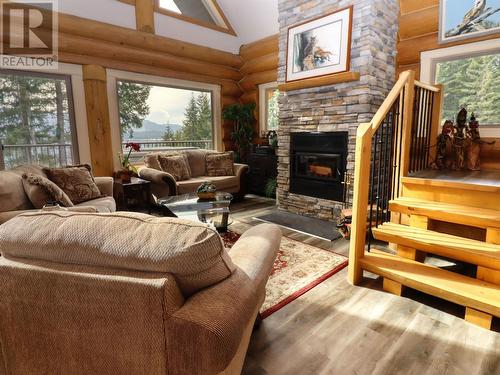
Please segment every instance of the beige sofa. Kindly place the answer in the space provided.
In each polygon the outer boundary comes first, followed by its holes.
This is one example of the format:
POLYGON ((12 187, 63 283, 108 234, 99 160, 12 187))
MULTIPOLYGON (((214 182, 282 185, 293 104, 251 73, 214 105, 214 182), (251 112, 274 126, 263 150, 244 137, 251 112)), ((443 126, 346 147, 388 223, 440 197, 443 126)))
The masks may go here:
POLYGON ((154 199, 162 198, 173 195, 178 195, 195 192, 199 185, 206 181, 213 183, 219 191, 232 193, 236 200, 242 200, 246 192, 246 176, 249 169, 247 165, 234 163, 234 176, 223 176, 213 177, 207 176, 206 163, 206 153, 215 151, 197 149, 181 151, 187 155, 192 175, 191 179, 183 181, 176 181, 172 175, 162 171, 157 160, 158 153, 152 153, 145 156, 144 160, 145 166, 139 168, 139 176, 144 179, 152 182, 151 189, 154 199))
POLYGON ((265 287, 280 244, 281 232, 275 225, 263 224, 248 230, 227 254, 218 233, 203 224, 172 218, 157 218, 142 214, 117 212, 112 214, 60 212, 22 214, 0 226, 0 374, 140 374, 203 375, 240 373, 256 316, 265 296, 265 287))
MULTIPOLYGON (((24 165, 8 171, 0 171, 0 224, 22 213, 36 210, 28 198, 23 187, 22 178, 22 173, 30 173, 39 174, 46 177, 41 167, 34 165, 24 165)), ((100 191, 104 196, 100 198, 75 205, 75 207, 93 207, 99 212, 112 212, 116 211, 116 204, 113 195, 113 178, 109 177, 96 177, 95 181, 100 191)))

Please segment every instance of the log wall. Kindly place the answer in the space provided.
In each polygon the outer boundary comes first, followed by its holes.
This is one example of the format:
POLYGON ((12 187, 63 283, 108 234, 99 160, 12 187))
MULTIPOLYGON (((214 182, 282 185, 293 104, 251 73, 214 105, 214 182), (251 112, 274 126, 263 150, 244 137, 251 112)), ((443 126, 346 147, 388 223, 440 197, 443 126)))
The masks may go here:
POLYGON ((240 70, 243 76, 239 83, 243 93, 241 97, 241 102, 245 103, 256 102, 255 114, 256 122, 254 129, 254 141, 259 142, 260 127, 259 120, 259 94, 258 85, 275 81, 277 80, 278 58, 278 35, 274 35, 246 45, 243 45, 240 49, 240 56, 243 61, 243 65, 240 70))
POLYGON ((401 72, 405 70, 411 69, 416 71, 416 78, 419 79, 420 73, 420 53, 425 51, 458 45, 496 38, 498 38, 498 35, 488 35, 440 45, 438 41, 439 13, 439 0, 400 0, 399 30, 397 52, 397 76, 401 72))
MULTIPOLYGON (((221 108, 230 104, 237 103, 243 93, 239 83, 244 76, 240 71, 244 63, 240 56, 223 51, 154 35, 145 27, 142 32, 66 14, 59 14, 59 61, 68 63, 84 65, 96 65, 101 67, 159 76, 221 85, 221 108)), ((226 123, 222 130, 222 142, 225 149, 231 149, 231 125, 226 123)))

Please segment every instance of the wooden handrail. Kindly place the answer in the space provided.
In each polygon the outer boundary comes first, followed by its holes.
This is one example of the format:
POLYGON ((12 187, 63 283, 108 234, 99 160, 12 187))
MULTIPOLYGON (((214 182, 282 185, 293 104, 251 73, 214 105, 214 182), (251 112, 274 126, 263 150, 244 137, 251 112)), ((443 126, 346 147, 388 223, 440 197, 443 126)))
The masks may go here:
POLYGON ((398 80, 393 87, 380 107, 373 117, 371 122, 372 134, 376 131, 386 117, 388 113, 399 96, 410 77, 411 71, 403 71, 400 75, 398 80))
MULTIPOLYGON (((401 140, 394 143, 394 152, 402 156, 390 166, 398 171, 396 184, 401 184, 401 179, 407 175, 409 166, 410 152, 414 111, 415 86, 431 91, 436 96, 442 96, 442 88, 425 84, 415 80, 415 71, 408 70, 401 73, 399 78, 370 122, 359 125, 356 138, 355 174, 351 232, 351 240, 349 254, 349 265, 348 278, 351 283, 358 284, 362 278, 362 271, 359 261, 364 255, 366 242, 368 206, 373 204, 369 199, 370 175, 372 159, 372 139, 376 132, 386 119, 398 100, 399 104, 392 120, 401 125, 401 140)), ((434 107, 432 115, 434 120, 432 132, 435 132, 438 122, 435 118, 440 111, 434 107)), ((441 106, 441 101, 436 97, 437 106, 441 106)), ((397 191, 402 191, 401 185, 397 191)))
POLYGON ((440 92, 441 90, 441 85, 437 85, 435 86, 423 83, 423 82, 416 80, 414 82, 415 86, 417 86, 433 92, 440 92))

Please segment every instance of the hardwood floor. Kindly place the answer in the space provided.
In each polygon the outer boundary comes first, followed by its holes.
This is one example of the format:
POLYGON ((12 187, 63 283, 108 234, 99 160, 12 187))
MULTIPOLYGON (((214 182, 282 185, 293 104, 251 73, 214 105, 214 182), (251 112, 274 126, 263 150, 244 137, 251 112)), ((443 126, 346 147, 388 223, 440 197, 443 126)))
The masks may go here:
MULTIPOLYGON (((347 267, 264 320, 260 328, 255 331, 251 340, 243 371, 245 375, 313 374, 358 375, 421 374, 458 375, 487 374, 500 375, 500 333, 479 328, 463 320, 463 308, 459 306, 410 290, 405 295, 412 298, 398 297, 381 291, 381 279, 365 273, 365 280, 361 286, 352 286, 347 282, 347 267)), ((261 223, 252 217, 269 212, 274 208, 274 201, 263 198, 252 197, 232 207, 232 216, 235 221, 233 229, 239 231, 261 223)), ((348 255, 348 242, 342 239, 331 242, 283 229, 283 235, 329 250, 348 255)))

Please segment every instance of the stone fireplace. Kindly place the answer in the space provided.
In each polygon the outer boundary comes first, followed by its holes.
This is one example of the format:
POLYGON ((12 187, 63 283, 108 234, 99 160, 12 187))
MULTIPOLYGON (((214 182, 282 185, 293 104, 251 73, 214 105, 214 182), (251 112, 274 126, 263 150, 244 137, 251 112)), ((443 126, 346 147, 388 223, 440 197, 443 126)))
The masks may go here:
POLYGON ((395 62, 398 4, 398 0, 279 0, 280 25, 278 83, 284 83, 286 74, 287 27, 353 5, 353 17, 350 71, 360 73, 360 80, 340 84, 295 90, 282 93, 279 100, 280 117, 278 135, 278 181, 277 196, 279 208, 295 213, 327 220, 335 220, 339 214, 345 194, 352 194, 352 190, 343 184, 346 173, 353 173, 356 131, 359 124, 370 121, 394 83, 396 77, 395 62))

